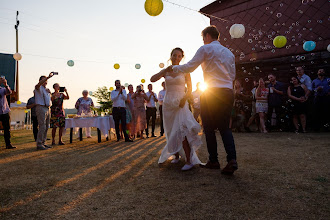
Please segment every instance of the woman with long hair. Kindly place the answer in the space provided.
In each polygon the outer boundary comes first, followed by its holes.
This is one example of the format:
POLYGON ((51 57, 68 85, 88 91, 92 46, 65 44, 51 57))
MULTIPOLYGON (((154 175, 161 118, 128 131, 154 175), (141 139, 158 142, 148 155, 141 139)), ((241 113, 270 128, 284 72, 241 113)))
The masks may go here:
MULTIPOLYGON (((163 115, 164 129, 167 143, 163 150, 159 159, 158 163, 162 163, 164 162, 173 155, 175 155, 175 159, 171 163, 178 163, 180 159, 179 154, 187 160, 181 170, 185 171, 193 168, 195 164, 199 164, 201 163, 195 151, 201 146, 202 142, 198 133, 200 132, 201 128, 199 124, 194 118, 192 113, 189 109, 187 100, 190 98, 192 90, 191 78, 189 73, 170 74, 164 69, 151 77, 150 81, 155 82, 163 77, 165 78, 166 90, 165 96, 163 102, 163 115), (187 84, 187 90, 185 89, 187 84)), ((172 65, 179 65, 179 64, 184 56, 184 51, 180 48, 176 48, 172 50, 170 58, 172 65)))
POLYGON ((56 82, 53 86, 53 87, 55 91, 56 92, 52 93, 51 100, 52 101, 51 112, 50 126, 52 129, 52 145, 55 145, 55 136, 57 128, 59 128, 59 145, 64 145, 63 141, 62 140, 62 136, 65 126, 65 114, 63 106, 63 101, 69 99, 69 96, 67 91, 65 87, 64 90, 65 94, 61 92, 60 91, 60 85, 56 82))
POLYGON ((256 91, 256 111, 259 115, 260 121, 260 131, 263 133, 267 133, 266 126, 265 128, 265 123, 267 115, 268 109, 268 99, 269 89, 265 87, 265 83, 263 79, 261 77, 259 80, 259 85, 256 91))
POLYGON ((287 92, 289 98, 292 99, 293 109, 293 123, 295 127, 295 132, 298 133, 299 131, 299 122, 298 124, 299 118, 301 123, 303 133, 307 132, 306 131, 306 113, 307 109, 306 100, 305 96, 307 92, 307 88, 305 85, 301 84, 297 76, 293 76, 291 79, 290 87, 289 85, 287 92))

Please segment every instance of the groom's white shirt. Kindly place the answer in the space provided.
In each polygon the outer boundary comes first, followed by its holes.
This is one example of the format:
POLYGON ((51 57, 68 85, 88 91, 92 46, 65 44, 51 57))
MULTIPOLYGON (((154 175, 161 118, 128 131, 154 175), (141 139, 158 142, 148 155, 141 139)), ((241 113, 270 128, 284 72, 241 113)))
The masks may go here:
POLYGON ((204 80, 210 88, 216 87, 219 88, 226 88, 233 89, 233 82, 235 78, 236 73, 235 64, 235 57, 233 53, 227 48, 223 46, 217 41, 214 41, 209 44, 204 45, 199 48, 195 55, 187 64, 181 65, 177 65, 173 66, 173 73, 188 73, 193 72, 200 64, 203 70, 204 80))

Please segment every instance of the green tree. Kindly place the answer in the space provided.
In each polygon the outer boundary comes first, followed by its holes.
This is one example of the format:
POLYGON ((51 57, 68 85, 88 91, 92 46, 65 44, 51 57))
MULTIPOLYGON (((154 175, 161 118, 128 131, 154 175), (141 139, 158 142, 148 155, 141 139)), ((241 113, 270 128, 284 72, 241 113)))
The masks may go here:
POLYGON ((93 92, 93 93, 91 96, 95 97, 97 99, 97 103, 100 104, 100 108, 99 109, 95 109, 99 112, 104 112, 108 110, 110 112, 112 112, 112 106, 113 102, 111 101, 110 92, 106 86, 102 86, 104 87, 98 87, 97 91, 93 92))

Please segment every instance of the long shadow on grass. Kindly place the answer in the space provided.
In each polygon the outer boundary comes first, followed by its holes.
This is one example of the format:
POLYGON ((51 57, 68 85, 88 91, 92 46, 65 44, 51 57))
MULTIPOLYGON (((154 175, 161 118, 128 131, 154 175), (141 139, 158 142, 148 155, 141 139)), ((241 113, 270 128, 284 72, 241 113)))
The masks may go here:
POLYGON ((79 152, 83 150, 89 151, 93 149, 94 148, 98 148, 103 146, 110 147, 114 145, 118 147, 118 143, 114 142, 105 142, 107 143, 102 143, 102 145, 98 143, 90 143, 86 145, 75 145, 55 146, 51 149, 50 149, 43 151, 38 151, 34 148, 27 148, 20 151, 11 151, 14 153, 10 153, 10 155, 3 154, 3 158, 0 159, 0 164, 3 164, 17 161, 18 160, 34 158, 43 158, 51 156, 54 156, 54 154, 60 154, 64 153, 67 154, 73 152, 79 152))
POLYGON ((86 169, 82 170, 77 174, 70 178, 65 179, 60 181, 53 186, 48 189, 39 191, 28 197, 20 200, 11 205, 8 206, 0 209, 0 213, 9 211, 14 208, 18 206, 21 206, 40 198, 41 197, 55 190, 68 184, 78 180, 83 177, 105 166, 110 163, 120 159, 126 160, 151 145, 155 142, 159 140, 155 139, 154 141, 149 142, 145 145, 146 140, 138 144, 132 144, 129 146, 134 146, 126 150, 122 148, 123 152, 120 151, 115 155, 103 161, 97 162, 99 163, 95 165, 86 169), (141 146, 142 145, 144 146, 131 155, 124 158, 123 157, 135 149, 141 146))
POLYGON ((136 155, 139 157, 135 159, 122 168, 120 170, 104 179, 101 183, 82 194, 78 196, 78 197, 67 204, 57 211, 59 212, 55 215, 60 216, 64 215, 72 210, 78 205, 85 200, 90 197, 94 194, 101 190, 109 184, 125 174, 129 174, 129 170, 131 173, 135 172, 130 170, 139 164, 139 163, 144 161, 144 159, 158 150, 158 147, 166 141, 164 138, 163 140, 158 143, 154 146, 146 151, 141 152, 142 154, 138 155, 142 149, 138 151, 135 152, 126 158, 125 157, 125 162, 136 155))

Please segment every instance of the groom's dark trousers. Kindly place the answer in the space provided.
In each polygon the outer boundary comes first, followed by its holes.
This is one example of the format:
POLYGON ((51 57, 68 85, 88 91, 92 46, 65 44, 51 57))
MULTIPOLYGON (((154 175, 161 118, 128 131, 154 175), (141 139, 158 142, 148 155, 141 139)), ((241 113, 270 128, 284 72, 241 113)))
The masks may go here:
POLYGON ((234 98, 233 90, 224 88, 209 88, 204 91, 201 97, 201 116, 209 154, 209 160, 212 162, 218 162, 217 143, 215 132, 217 128, 220 132, 222 139, 227 155, 227 161, 234 159, 236 160, 236 154, 235 145, 232 133, 229 127, 229 123, 233 106, 234 98))

